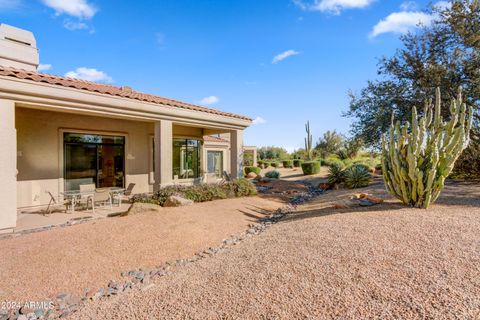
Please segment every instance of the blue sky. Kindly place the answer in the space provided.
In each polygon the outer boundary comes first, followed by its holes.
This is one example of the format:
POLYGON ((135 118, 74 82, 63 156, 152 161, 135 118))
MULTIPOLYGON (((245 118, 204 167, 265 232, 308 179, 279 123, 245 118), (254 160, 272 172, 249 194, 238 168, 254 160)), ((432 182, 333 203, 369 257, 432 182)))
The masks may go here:
POLYGON ((429 1, 355 0, 166 0, 151 1, 71 0, 0 0, 0 22, 33 31, 37 40, 43 72, 131 86, 137 90, 251 116, 258 119, 245 133, 245 144, 261 146, 276 145, 292 150, 303 146, 304 124, 309 119, 315 140, 328 129, 348 133, 350 120, 340 116, 348 107, 347 90, 359 91, 365 85, 367 80, 376 78, 377 59, 385 55, 390 56, 400 44, 398 35, 414 28, 419 21, 428 24, 432 17, 422 13, 429 1))

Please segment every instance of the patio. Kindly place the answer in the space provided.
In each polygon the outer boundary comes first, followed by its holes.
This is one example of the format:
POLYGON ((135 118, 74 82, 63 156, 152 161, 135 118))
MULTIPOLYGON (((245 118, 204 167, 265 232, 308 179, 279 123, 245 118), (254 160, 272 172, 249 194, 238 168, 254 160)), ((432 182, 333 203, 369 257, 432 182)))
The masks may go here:
POLYGON ((50 214, 43 214, 37 211, 32 211, 22 210, 17 213, 17 226, 13 229, 13 234, 31 232, 52 228, 58 226, 71 225, 88 220, 99 219, 121 215, 129 210, 131 204, 127 203, 123 203, 119 206, 113 206, 112 209, 103 207, 98 207, 93 210, 78 210, 73 213, 69 211, 65 212, 54 212, 50 214))

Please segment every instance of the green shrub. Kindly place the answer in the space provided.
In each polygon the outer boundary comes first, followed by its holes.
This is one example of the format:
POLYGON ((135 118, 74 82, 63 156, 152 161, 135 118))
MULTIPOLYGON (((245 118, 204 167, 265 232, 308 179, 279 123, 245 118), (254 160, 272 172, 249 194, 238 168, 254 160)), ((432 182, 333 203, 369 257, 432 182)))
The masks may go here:
POLYGON ((372 177, 368 170, 368 167, 362 164, 354 164, 346 169, 344 172, 344 178, 345 186, 349 188, 359 188, 368 186, 372 179, 372 177))
POLYGON ((280 177, 280 172, 279 172, 275 170, 271 171, 270 171, 265 174, 265 177, 272 179, 279 179, 280 177))
POLYGON ((264 161, 263 164, 263 168, 266 169, 271 166, 271 163, 267 161, 264 161))
POLYGON ((283 167, 286 168, 293 168, 293 160, 285 160, 281 161, 283 162, 283 167))
POLYGON ((301 165, 304 161, 305 160, 298 159, 294 159, 293 162, 293 166, 296 167, 301 167, 301 165))
POLYGON ((302 170, 304 175, 309 175, 318 174, 320 171, 320 162, 318 161, 308 161, 301 164, 302 170))
POLYGON ((347 151, 348 150, 343 149, 339 149, 336 153, 336 154, 340 160, 344 160, 349 158, 347 151))
POLYGON ((341 161, 337 159, 333 159, 329 158, 330 159, 325 159, 322 161, 322 165, 330 167, 336 164, 339 165, 344 166, 344 163, 341 161))
POLYGON ((262 160, 258 160, 257 162, 257 166, 260 168, 263 168, 264 161, 262 160))
POLYGON ((153 195, 136 195, 132 198, 132 202, 152 203, 162 206, 169 197, 175 195, 197 202, 204 202, 208 201, 238 197, 251 196, 256 194, 256 186, 246 179, 239 179, 221 184, 205 184, 193 186, 170 186, 162 188, 154 193, 153 195))
POLYGON ((274 160, 271 164, 272 167, 277 168, 280 166, 279 162, 275 161, 274 160))
POLYGON ((260 174, 261 170, 259 167, 250 166, 246 166, 245 168, 244 166, 244 171, 245 175, 247 175, 251 172, 253 172, 257 174, 258 175, 260 174))
POLYGON ((241 197, 252 196, 257 194, 257 191, 255 185, 248 180, 246 179, 238 179, 231 182, 231 183, 236 196, 237 197, 241 197))
POLYGON ((344 169, 343 165, 336 163, 329 167, 329 172, 327 178, 328 178, 328 182, 329 184, 333 184, 340 183, 344 181, 344 169))
POLYGON ((380 163, 375 166, 375 170, 379 171, 382 170, 382 164, 380 163))

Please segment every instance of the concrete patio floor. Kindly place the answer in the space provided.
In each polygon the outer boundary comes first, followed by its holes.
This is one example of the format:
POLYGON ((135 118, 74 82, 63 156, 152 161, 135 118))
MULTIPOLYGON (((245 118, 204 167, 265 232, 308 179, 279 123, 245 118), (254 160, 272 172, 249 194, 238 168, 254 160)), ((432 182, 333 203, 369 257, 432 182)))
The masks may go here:
POLYGON ((39 211, 19 211, 17 215, 17 226, 14 228, 13 233, 21 233, 35 230, 45 228, 58 226, 73 222, 73 221, 77 222, 83 220, 99 219, 119 215, 128 211, 131 205, 128 203, 123 203, 119 206, 113 206, 111 210, 108 208, 97 208, 94 210, 78 210, 73 213, 69 211, 65 212, 55 212, 48 214, 43 214, 39 211))

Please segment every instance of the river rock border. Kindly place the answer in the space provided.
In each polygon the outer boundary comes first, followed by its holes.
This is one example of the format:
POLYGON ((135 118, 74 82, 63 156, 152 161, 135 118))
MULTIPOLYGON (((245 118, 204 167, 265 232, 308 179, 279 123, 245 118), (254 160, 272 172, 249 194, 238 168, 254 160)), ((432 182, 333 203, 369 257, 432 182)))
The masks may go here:
POLYGON ((46 300, 44 304, 49 304, 54 307, 49 309, 41 308, 30 308, 27 304, 19 308, 8 311, 0 309, 0 320, 30 320, 53 319, 63 319, 73 314, 89 301, 103 300, 132 290, 136 290, 147 291, 155 286, 151 279, 171 275, 176 269, 225 251, 241 242, 265 231, 270 227, 281 220, 286 215, 295 212, 298 205, 307 202, 324 193, 324 190, 318 189, 307 182, 304 183, 309 187, 308 191, 297 195, 291 199, 289 203, 279 208, 272 214, 266 217, 260 218, 258 223, 250 224, 247 230, 223 240, 221 245, 197 252, 193 257, 184 259, 179 259, 173 262, 169 262, 151 269, 140 268, 136 270, 131 270, 127 272, 122 272, 121 276, 127 280, 117 282, 112 280, 104 287, 97 289, 85 289, 84 293, 81 297, 68 293, 61 293, 53 300, 46 300))

